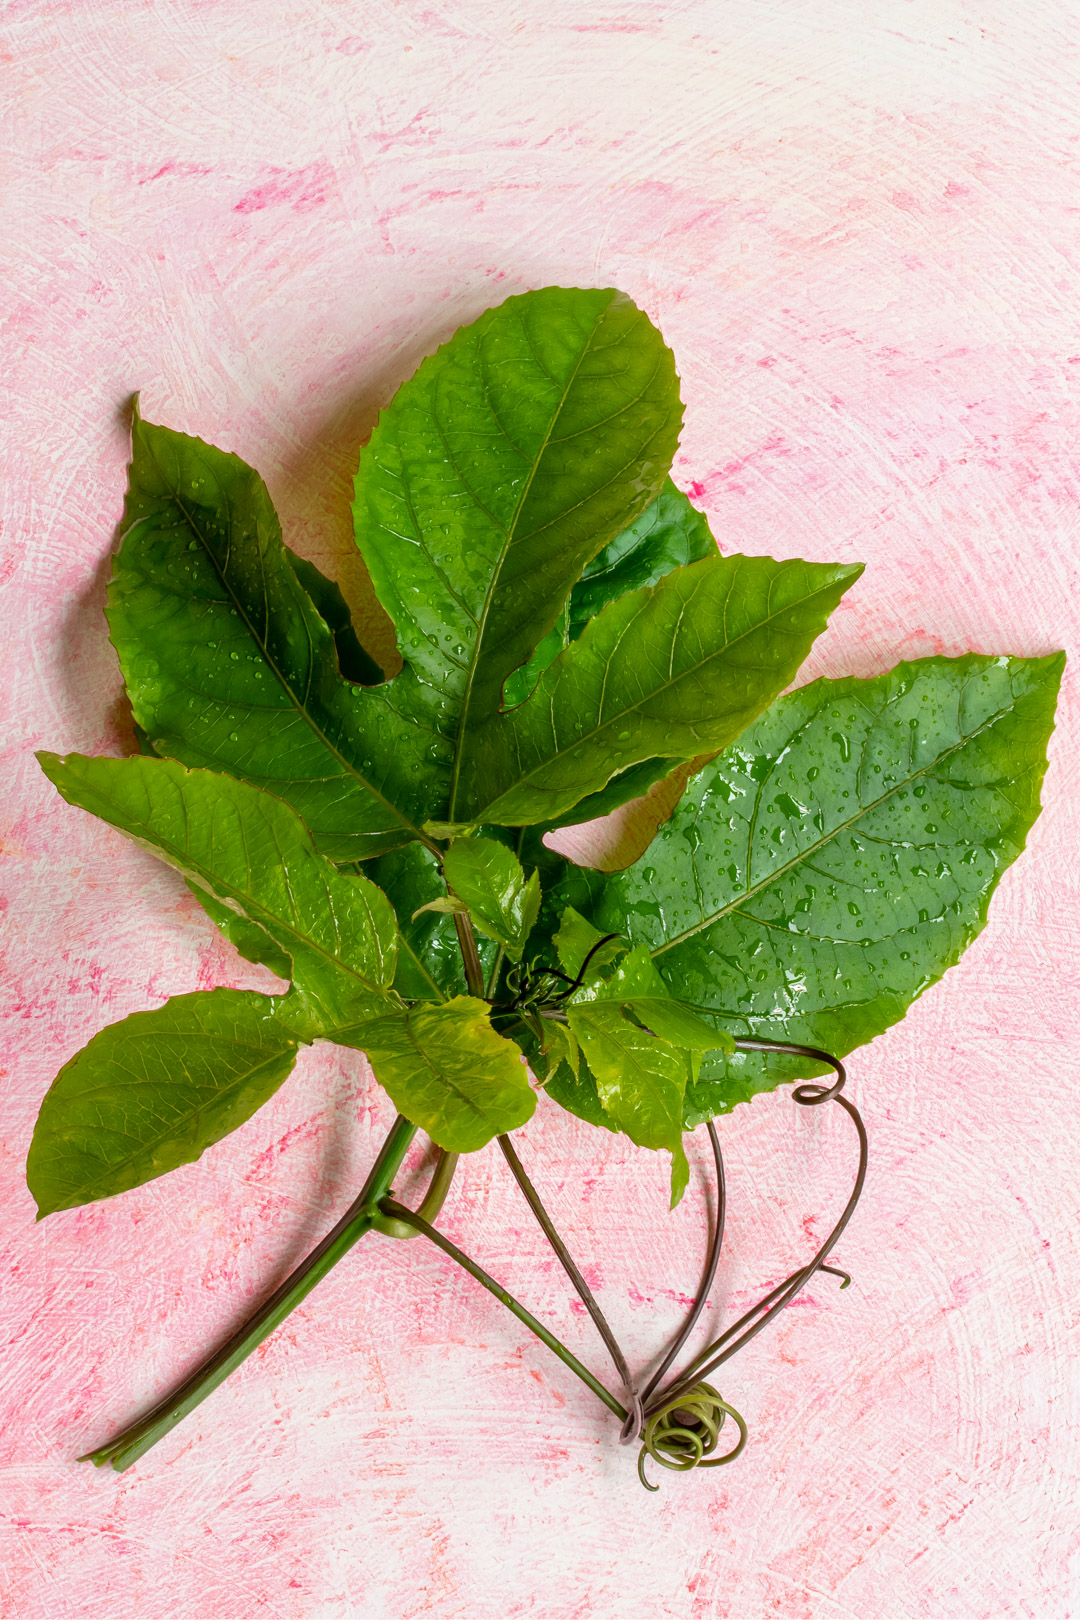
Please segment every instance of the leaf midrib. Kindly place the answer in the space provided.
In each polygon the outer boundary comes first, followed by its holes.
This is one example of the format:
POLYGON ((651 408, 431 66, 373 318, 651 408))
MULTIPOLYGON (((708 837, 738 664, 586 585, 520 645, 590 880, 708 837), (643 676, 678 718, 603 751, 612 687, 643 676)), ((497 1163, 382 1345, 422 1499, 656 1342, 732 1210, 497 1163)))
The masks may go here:
MULTIPOLYGON (((189 1122, 208 1107, 212 1107, 219 1099, 228 1097, 230 1093, 251 1082, 254 1078, 292 1052, 294 1062, 302 1042, 295 1036, 290 1036, 283 1044, 280 1051, 247 1071, 227 1086, 214 1093, 210 1100, 189 1111, 182 1119, 189 1122)), ((112 1161, 106 1170, 92 1180, 77 1184, 75 1190, 85 1191, 98 1187, 110 1177, 153 1150, 159 1143, 173 1139, 178 1134, 175 1120, 171 1126, 167 1126, 157 1135, 142 1143, 138 1149, 120 1161, 112 1161)), ((139 1085, 160 1086, 163 1081, 143 1080, 133 1077, 132 1084, 139 1085)), ((207 1035, 207 1040, 230 1040, 228 1036, 219 1037, 207 1035)), ((251 1043, 232 1039, 232 1045, 244 1046, 251 1043)), ((138 1039, 135 1034, 126 1039, 138 1039)), ((207 1147, 217 1144, 208 1142, 207 1147)), ((192 1038, 188 1031, 186 1039, 192 1038)), ((193 1086, 194 1082, 189 1080, 188 1084, 193 1086)), ((94 1095, 92 1091, 85 1095, 94 1095)), ((84 1094, 80 1093, 80 1101, 84 1094)))
POLYGON ((666 941, 650 953, 654 959, 700 933, 745 904, 801 863, 825 847, 867 815, 889 801, 893 796, 941 765, 998 722, 1015 708, 1015 697, 1013 703, 997 712, 956 744, 865 806, 861 806, 857 812, 746 890, 735 899, 699 923, 666 941))
MULTIPOLYGON (((581 351, 551 416, 540 447, 536 453, 512 514, 504 530, 505 539, 492 573, 481 612, 477 620, 477 633, 463 688, 454 761, 449 792, 449 818, 453 821, 472 696, 486 628, 502 569, 513 543, 516 526, 542 460, 551 441, 553 432, 586 356, 591 351, 596 333, 615 299, 609 299, 581 351)), ((522 328, 541 370, 550 376, 536 354, 524 319, 522 328)), ((482 375, 483 357, 482 352, 479 357, 482 375)), ((509 443, 517 450, 515 443, 506 435, 509 443)), ((433 399, 433 417, 435 413, 435 403, 433 399)), ((488 387, 483 383, 485 395, 488 387)))

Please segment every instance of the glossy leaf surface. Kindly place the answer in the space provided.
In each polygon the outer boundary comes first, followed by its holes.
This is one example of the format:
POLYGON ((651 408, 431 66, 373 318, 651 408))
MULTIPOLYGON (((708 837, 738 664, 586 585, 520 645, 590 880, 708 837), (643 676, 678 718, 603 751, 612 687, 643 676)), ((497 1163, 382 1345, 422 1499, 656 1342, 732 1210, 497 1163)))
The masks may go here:
POLYGON ((379 687, 355 686, 341 674, 339 647, 346 646, 345 667, 355 669, 363 649, 350 650, 341 594, 311 566, 291 562, 265 484, 240 458, 136 417, 125 516, 126 532, 114 566, 107 612, 136 720, 159 753, 246 779, 284 798, 303 816, 321 851, 339 862, 363 859, 417 836, 418 822, 434 812, 449 783, 451 759, 446 743, 420 719, 409 671, 379 687), (297 577, 297 565, 337 626, 337 639, 297 577))
MULTIPOLYGON (((432 852, 413 842, 366 865, 365 873, 389 898, 397 914, 400 942, 394 988, 404 999, 437 1000, 466 993, 467 988, 456 930, 452 917, 420 910, 446 892, 439 865, 432 852)), ((476 943, 485 974, 490 970, 496 949, 493 942, 481 936, 476 943)))
POLYGON ((485 1001, 463 995, 439 1005, 421 1004, 336 1033, 338 1042, 364 1050, 376 1075, 400 1111, 426 1131, 438 1145, 454 1153, 478 1150, 496 1135, 516 1128, 530 1119, 536 1103, 518 1047, 492 1030, 485 1001))
POLYGON ((586 566, 552 632, 538 646, 527 663, 509 677, 504 687, 503 706, 508 708, 528 698, 538 678, 569 641, 579 638, 587 622, 609 603, 634 590, 650 587, 674 568, 716 555, 717 548, 704 516, 693 507, 686 496, 668 478, 656 500, 586 566))
MULTIPOLYGON (((380 600, 396 624, 402 654, 439 705, 453 710, 460 757, 468 754, 474 727, 498 708, 505 679, 550 631, 584 566, 658 495, 674 454, 682 413, 672 355, 645 316, 621 292, 550 287, 512 298, 460 330, 400 388, 361 457, 353 502, 356 537, 380 600)), ((456 788, 451 789, 449 819, 460 819, 456 788)))
MULTIPOLYGON (((876 680, 821 680, 786 697, 691 784, 682 805, 637 866, 615 877, 568 873, 564 893, 602 929, 616 929, 651 950, 669 988, 732 1033, 811 1044, 843 1055, 883 1031, 958 958, 985 922, 989 900, 1004 869, 1019 854, 1036 813, 1063 659, 970 657, 904 663, 876 680)), ((819 1071, 796 1059, 742 1054, 729 1058, 708 1057, 691 1092, 687 1121, 692 1124, 788 1079, 819 1071)))
POLYGON ((312 1036, 355 1019, 382 1002, 395 974, 398 935, 392 907, 381 891, 365 878, 339 873, 316 852, 306 828, 289 805, 240 781, 205 771, 190 771, 174 761, 135 757, 121 760, 40 754, 43 769, 64 797, 147 845, 174 867, 209 889, 219 903, 237 909, 291 959, 294 988, 306 1009, 312 1036))
POLYGON ((515 854, 502 844, 487 838, 461 838, 451 844, 444 857, 444 875, 450 888, 467 906, 478 929, 501 944, 512 962, 519 962, 526 941, 536 921, 540 904, 539 880, 535 870, 527 880, 515 854))
POLYGON ((486 724, 478 735, 473 773, 465 780, 463 810, 475 819, 507 824, 548 822, 603 787, 614 774, 655 755, 687 758, 727 745, 788 684, 843 593, 861 571, 861 567, 717 556, 671 572, 650 589, 632 593, 609 605, 544 673, 528 702, 486 724))
POLYGON ((63 1067, 42 1103, 27 1162, 27 1180, 40 1216, 124 1192, 201 1156, 204 1150, 246 1121, 274 1092, 291 1071, 300 1042, 281 1010, 284 1001, 251 992, 222 989, 175 997, 160 1008, 139 1012, 101 1031, 63 1067))

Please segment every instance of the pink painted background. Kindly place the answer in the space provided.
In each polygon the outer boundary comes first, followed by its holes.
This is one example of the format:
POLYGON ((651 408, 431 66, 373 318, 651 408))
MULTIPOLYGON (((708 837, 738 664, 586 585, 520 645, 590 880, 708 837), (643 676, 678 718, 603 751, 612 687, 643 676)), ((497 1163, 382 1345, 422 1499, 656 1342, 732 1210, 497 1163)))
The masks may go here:
MULTIPOLYGON (((219 938, 170 872, 55 796, 32 761, 33 747, 115 751, 129 743, 101 608, 126 459, 123 401, 141 387, 146 414, 240 452, 264 472, 294 545, 342 575, 361 613, 370 601, 349 551, 346 496, 359 444, 395 386, 455 326, 511 292, 542 283, 619 284, 651 312, 677 353, 688 409, 676 476, 708 512, 723 548, 868 563, 811 662, 812 672, 874 672, 922 653, 1075 648, 1080 567, 1080 49, 1070 0, 436 0, 430 8, 385 0, 9 0, 2 5, 5 335, 3 881, 8 1022, 3 1039, 0 1613, 23 1620, 500 1619, 848 1620, 1078 1615, 1078 890, 1077 661, 1068 676, 1041 821, 965 962, 851 1067, 874 1150, 865 1200, 838 1253, 856 1281, 843 1295, 827 1277, 722 1375, 753 1434, 738 1465, 641 1491, 611 1421, 550 1356, 433 1251, 371 1237, 214 1399, 122 1479, 72 1460, 158 1397, 296 1261, 350 1199, 391 1113, 358 1055, 318 1048, 265 1111, 193 1166, 112 1202, 35 1225, 22 1165, 39 1100, 61 1063, 105 1023, 194 987, 262 982, 219 938)), ((679 1317, 700 1267, 702 1143, 686 1207, 666 1215, 660 1164, 541 1103, 521 1149, 640 1364, 679 1317)), ((852 1173, 844 1123, 796 1115, 786 1092, 745 1107, 721 1126, 732 1173, 731 1237, 713 1307, 738 1308, 809 1253, 852 1173)), ((605 1364, 494 1152, 470 1160, 448 1206, 445 1226, 590 1358, 605 1364)))

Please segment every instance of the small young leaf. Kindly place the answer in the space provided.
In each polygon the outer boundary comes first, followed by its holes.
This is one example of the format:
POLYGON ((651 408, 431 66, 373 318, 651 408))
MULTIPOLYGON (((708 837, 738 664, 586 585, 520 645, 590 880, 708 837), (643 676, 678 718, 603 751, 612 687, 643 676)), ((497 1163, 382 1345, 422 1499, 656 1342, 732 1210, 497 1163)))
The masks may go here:
POLYGON ((431 838, 440 841, 448 841, 458 838, 467 837, 476 831, 477 823, 457 823, 438 821, 427 821, 422 824, 422 831, 431 838))
POLYGON ((495 1136, 523 1125, 534 1112, 535 1099, 518 1046, 491 1029, 486 1003, 466 995, 439 1005, 421 1005, 382 1016, 359 1026, 335 1032, 335 1040, 365 1052, 378 1079, 401 1112, 425 1130, 438 1145, 451 1152, 471 1152, 482 1147, 495 1136))
POLYGON ((67 800, 97 814, 208 888, 219 903, 237 908, 249 923, 258 925, 291 960, 294 988, 308 1008, 311 1036, 374 1011, 394 979, 398 928, 386 897, 366 878, 339 873, 316 852, 309 833, 293 810, 282 801, 227 776, 185 768, 172 760, 93 758, 39 754, 42 768, 67 800))
POLYGON ((39 1217, 124 1192, 199 1158, 203 1151, 243 1123, 274 1093, 291 1071, 301 1041, 284 1012, 285 1000, 244 991, 217 989, 172 998, 161 1008, 139 1012, 101 1031, 63 1067, 43 1101, 27 1160, 27 1182, 39 1208, 39 1217))
POLYGON ((597 975, 603 967, 614 960, 627 949, 626 941, 617 937, 603 942, 605 936, 572 907, 566 907, 561 914, 559 930, 554 934, 553 938, 562 970, 573 978, 578 978, 588 958, 591 975, 597 975))
MULTIPOLYGON (((429 901, 446 896, 441 867, 432 852, 415 842, 368 863, 364 873, 385 893, 396 911, 401 939, 393 988, 406 1000, 439 1000, 468 993, 457 932, 451 916, 423 909, 429 901)), ((486 975, 490 970, 496 949, 493 942, 482 937, 477 940, 478 952, 486 975)))
POLYGON ((613 1123, 640 1146, 669 1149, 672 1154, 672 1208, 678 1202, 687 1183, 688 1169, 682 1144, 682 1121, 686 1088, 697 1072, 696 1054, 724 1042, 725 1038, 672 1000, 646 949, 640 946, 629 953, 606 980, 591 980, 572 996, 566 1007, 569 1025, 581 1046, 604 1108, 613 1123))
POLYGON ((469 908, 465 902, 452 895, 439 895, 418 907, 414 911, 410 920, 414 921, 425 913, 434 913, 452 915, 469 915, 469 908))
POLYGON ((541 1021, 544 1027, 545 1039, 542 1045, 542 1054, 546 1061, 545 1081, 555 1073, 561 1064, 566 1065, 574 1079, 578 1078, 580 1070, 580 1048, 570 1025, 545 1018, 541 1021))
POLYGON ((668 573, 653 589, 629 594, 608 606, 543 674, 530 700, 481 727, 459 793, 460 807, 478 819, 510 825, 552 820, 604 786, 614 774, 643 759, 663 755, 686 758, 728 745, 790 681, 835 605, 862 567, 717 556, 668 573))
POLYGON ((517 856, 502 844, 487 838, 458 839, 447 850, 444 860, 444 871, 447 883, 469 910, 478 929, 499 942, 512 962, 518 962, 538 914, 540 903, 539 879, 535 870, 527 881, 517 856))

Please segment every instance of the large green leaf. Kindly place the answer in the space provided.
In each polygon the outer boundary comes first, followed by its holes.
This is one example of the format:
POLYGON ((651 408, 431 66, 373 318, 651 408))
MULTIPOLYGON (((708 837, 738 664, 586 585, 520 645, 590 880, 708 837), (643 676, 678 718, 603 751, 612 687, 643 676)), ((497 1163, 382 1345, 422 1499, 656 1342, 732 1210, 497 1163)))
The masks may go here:
POLYGON ((538 678, 569 641, 579 638, 587 622, 608 604, 631 591, 651 586, 673 569, 716 554, 717 548, 705 517, 692 506, 688 498, 668 479, 654 502, 585 567, 581 579, 575 585, 555 627, 536 648, 528 662, 510 676, 504 686, 503 706, 507 708, 527 699, 538 678))
POLYGON ((486 1002, 464 995, 438 1005, 422 1004, 377 1018, 351 1029, 335 1031, 336 1041, 364 1050, 378 1079, 401 1112, 425 1130, 439 1146, 456 1153, 478 1150, 495 1136, 524 1124, 534 1112, 535 1099, 518 1046, 493 1031, 486 1002))
POLYGON ((123 538, 109 591, 108 618, 137 722, 158 751, 193 765, 222 770, 271 790, 301 812, 321 851, 337 861, 361 860, 410 839, 447 790, 452 756, 444 740, 421 716, 410 671, 379 687, 356 687, 341 672, 373 671, 352 634, 338 588, 285 551, 276 514, 261 478, 238 457, 136 417, 123 538), (296 576, 298 568, 332 622, 325 620, 296 576))
POLYGON ((452 843, 444 858, 444 875, 450 888, 468 907, 477 928, 503 946, 509 959, 518 962, 538 914, 540 902, 539 880, 535 870, 527 880, 517 856, 501 843, 489 838, 459 838, 452 843))
POLYGON ((199 1157, 205 1149, 245 1122, 275 1091, 291 1071, 300 1042, 283 1011, 284 1001, 251 992, 220 989, 175 997, 160 1008, 134 1014, 100 1032, 63 1067, 43 1101, 27 1159, 27 1181, 42 1216, 127 1191, 199 1157))
POLYGON ((263 931, 292 960, 293 1005, 302 1000, 311 1036, 371 1013, 384 1000, 395 973, 397 930, 392 907, 379 889, 365 878, 340 873, 316 852, 309 833, 294 811, 281 800, 233 778, 141 756, 119 759, 40 754, 42 767, 64 797, 137 839, 263 931))
MULTIPOLYGON (((453 709, 460 759, 467 758, 474 727, 498 708, 504 682, 552 628, 584 566, 658 495, 676 447, 682 413, 672 355, 649 320, 620 292, 550 287, 512 298, 460 331, 421 366, 382 415, 358 468, 354 508, 356 536, 380 600, 397 627, 401 652, 438 703, 453 709)), ((458 819, 456 788, 451 789, 449 819, 458 819)))
MULTIPOLYGON (((615 877, 567 872, 561 896, 587 912, 601 930, 616 930, 650 949, 670 989, 734 1034, 809 1044, 843 1055, 883 1031, 958 958, 985 922, 989 900, 1004 868, 1019 854, 1035 817, 1064 655, 1042 658, 935 658, 903 664, 875 680, 820 680, 782 699, 691 785, 682 805, 635 867, 615 877)), ((749 1054, 707 1058, 689 1095, 688 1125, 792 1078, 821 1071, 811 1062, 749 1054)), ((548 899, 552 918, 561 899, 555 890, 548 899)))
POLYGON ((666 574, 653 588, 631 593, 610 604, 544 673, 531 697, 519 707, 486 723, 480 730, 459 808, 472 819, 507 824, 549 822, 602 787, 617 772, 651 757, 687 758, 727 745, 789 683, 836 603, 862 567, 718 555, 666 574))

